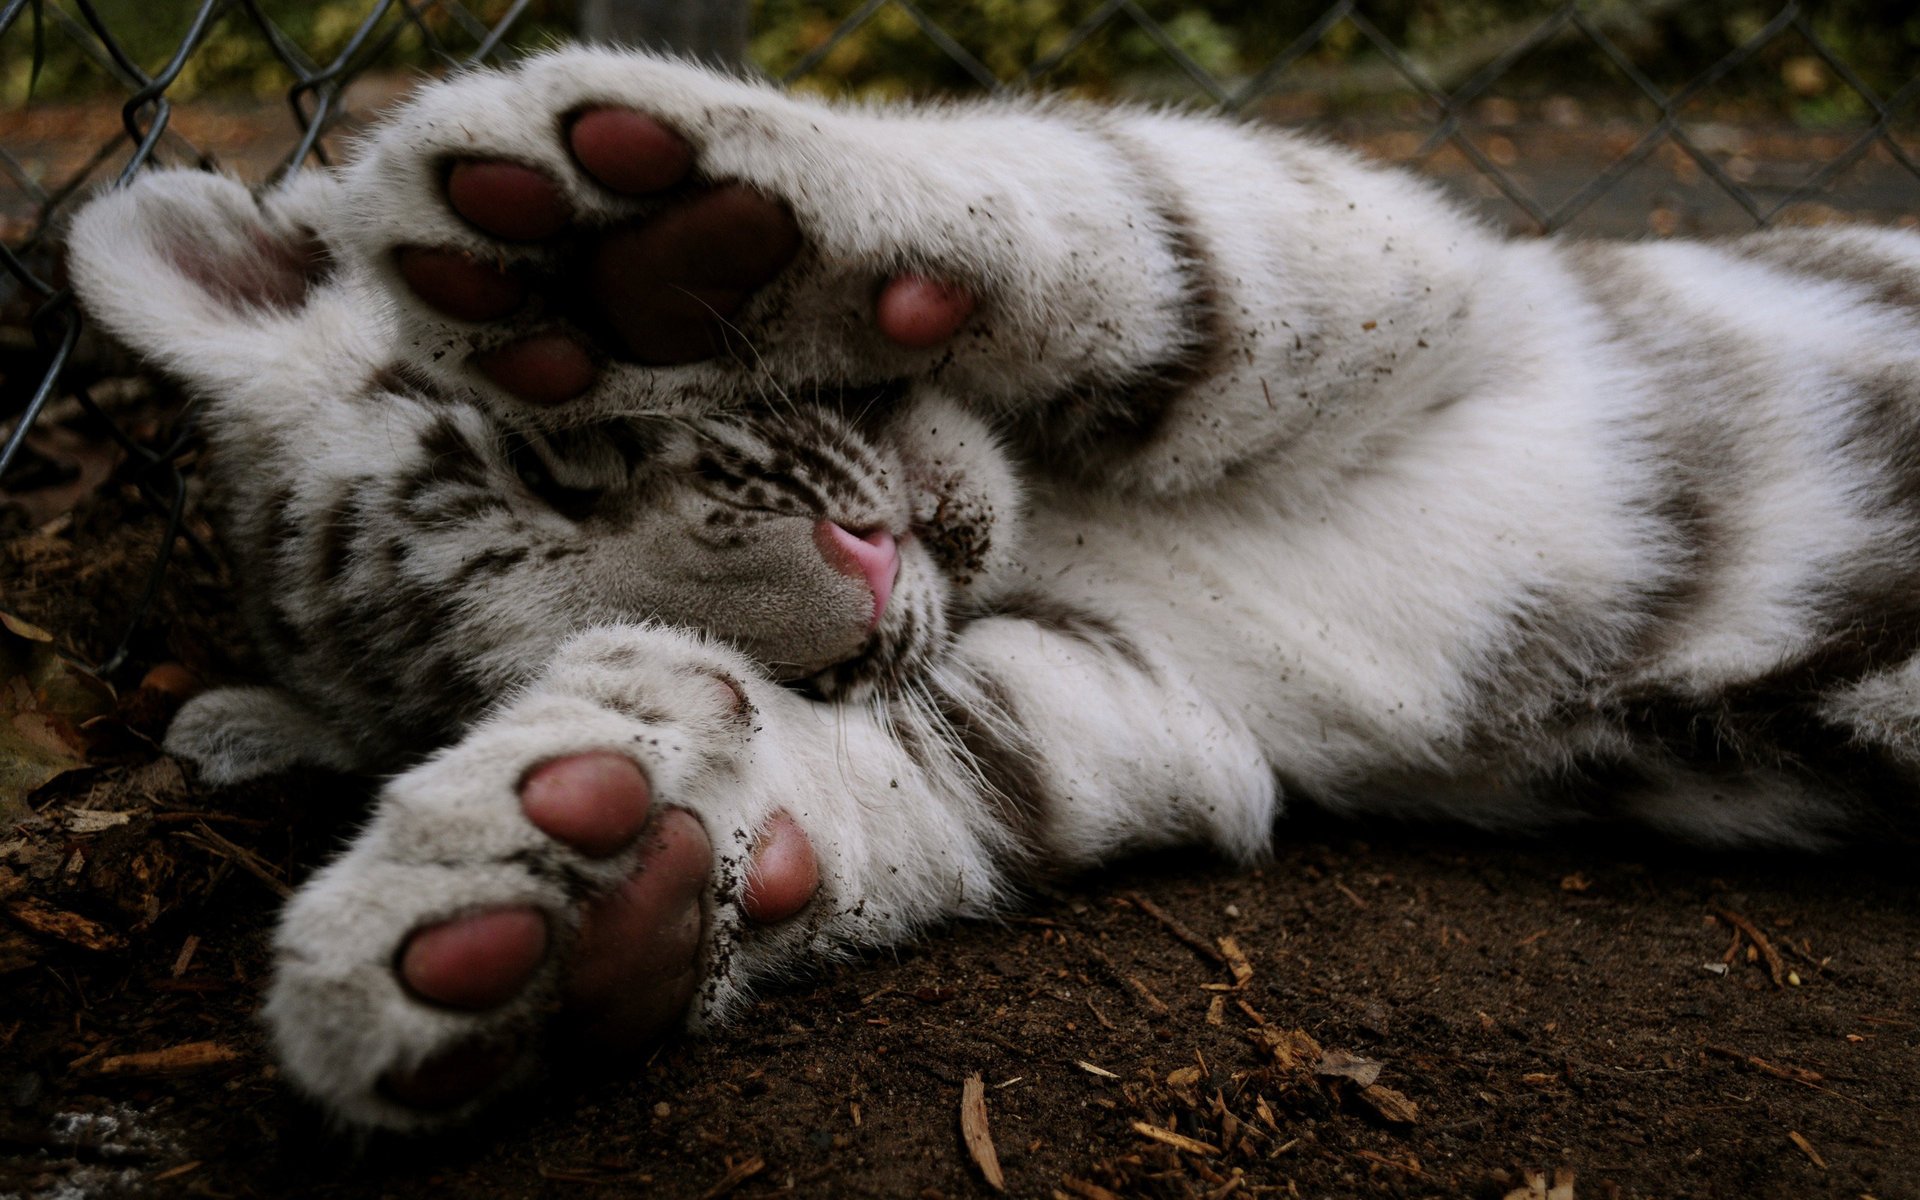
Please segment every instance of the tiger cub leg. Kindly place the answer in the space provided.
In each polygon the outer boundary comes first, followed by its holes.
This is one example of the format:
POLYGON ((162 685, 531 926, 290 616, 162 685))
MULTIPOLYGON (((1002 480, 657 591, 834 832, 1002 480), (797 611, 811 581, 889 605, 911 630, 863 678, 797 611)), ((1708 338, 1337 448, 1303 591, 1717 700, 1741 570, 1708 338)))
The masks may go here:
MULTIPOLYGON (((694 998, 704 929, 701 898, 711 884, 712 845, 699 821, 680 808, 657 811, 645 772, 628 756, 600 751, 544 762, 523 780, 517 792, 523 816, 547 836, 588 858, 603 858, 639 845, 639 856, 627 878, 585 904, 561 990, 575 1045, 594 1055, 638 1048, 675 1025, 694 998)), ((479 1012, 510 1002, 533 982, 551 946, 546 923, 535 908, 507 907, 457 917, 414 931, 403 944, 394 964, 403 987, 415 995, 450 1008, 479 1012)), ((740 908, 747 921, 767 925, 795 915, 811 899, 819 884, 819 867, 803 830, 783 811, 771 818, 751 852, 740 908)), ((397 1098, 426 1111, 456 1106, 485 1090, 510 1063, 483 1047, 464 1045, 412 1069, 394 1073, 385 1083, 397 1098)))
MULTIPOLYGON (((605 332, 615 341, 617 354, 648 365, 667 366, 709 359, 727 353, 728 319, 791 260, 801 238, 790 210, 761 194, 734 185, 694 195, 647 225, 607 238, 595 249, 591 273, 600 280, 605 332)), ((623 108, 594 108, 580 115, 567 131, 567 144, 589 179, 617 195, 643 201, 686 182, 694 151, 678 134, 645 113, 623 108)), ((457 162, 447 175, 446 202, 454 213, 485 234, 510 241, 571 219, 560 186, 536 169, 508 161, 470 159, 457 162)), ((395 257, 400 275, 417 301, 446 316, 483 322, 505 315, 500 309, 524 301, 524 285, 493 263, 445 248, 403 247, 395 257)), ((565 334, 545 333, 510 342, 477 357, 474 365, 499 388, 530 404, 562 403, 592 388, 601 372, 590 344, 565 334)), ((911 272, 891 274, 877 287, 871 323, 888 340, 909 350, 937 347, 958 332, 976 304, 968 289, 911 272)))
POLYGON ((344 854, 302 887, 284 913, 275 941, 276 969, 263 1014, 290 1082, 354 1124, 417 1129, 457 1118, 536 1067, 552 1016, 566 1011, 565 1032, 601 1051, 636 1044, 681 1021, 686 1010, 723 1011, 737 1000, 735 975, 722 965, 751 960, 759 944, 802 936, 788 928, 821 888, 822 872, 775 779, 756 772, 755 694, 767 686, 736 656, 675 631, 611 626, 571 638, 544 674, 454 746, 392 780, 380 796, 374 819, 344 854))

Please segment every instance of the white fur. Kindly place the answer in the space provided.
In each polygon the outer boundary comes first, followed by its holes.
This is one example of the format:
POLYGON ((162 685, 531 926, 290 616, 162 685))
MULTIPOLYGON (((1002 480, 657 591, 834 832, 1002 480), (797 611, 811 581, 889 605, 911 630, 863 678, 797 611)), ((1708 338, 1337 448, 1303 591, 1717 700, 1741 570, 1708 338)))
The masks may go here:
MULTIPOLYGON (((532 677, 452 746, 392 781, 368 830, 288 906, 266 1015, 293 1082, 353 1122, 411 1127, 427 1118, 380 1098, 378 1077, 474 1036, 520 1036, 553 988, 552 965, 521 1000, 484 1015, 432 1011, 404 995, 390 966, 407 931, 481 905, 530 904, 569 928, 564 890, 502 860, 522 849, 600 886, 630 869, 630 855, 595 864, 550 843, 520 816, 513 787, 530 764, 586 749, 620 749, 645 766, 658 801, 699 815, 721 864, 709 903, 709 973, 692 1025, 724 1019, 757 980, 853 947, 894 943, 932 921, 1002 906, 1027 868, 1090 866, 1128 849, 1199 841, 1246 858, 1265 848, 1282 788, 1343 810, 1445 815, 1510 828, 1585 818, 1538 782, 1588 758, 1638 761, 1648 785, 1618 797, 1618 810, 1707 842, 1818 841, 1846 816, 1836 796, 1761 761, 1729 783, 1637 744, 1623 723, 1643 689, 1703 703, 1806 653, 1824 637, 1814 599, 1871 563, 1912 577, 1911 530, 1880 501, 1896 483, 1853 432, 1863 379, 1920 379, 1916 319, 1828 261, 1920 279, 1920 242, 1901 234, 1838 234, 1808 240, 1803 274, 1759 244, 1598 247, 1500 240, 1410 177, 1259 127, 1160 112, 1012 104, 892 111, 824 107, 681 63, 574 49, 432 87, 371 139, 337 183, 316 177, 259 208, 232 183, 162 174, 92 205, 73 232, 75 284, 101 322, 216 398, 214 438, 289 477, 312 512, 339 478, 400 466, 428 412, 397 397, 379 420, 315 417, 398 352, 509 427, 576 425, 615 413, 714 413, 791 383, 920 380, 895 434, 909 463, 938 463, 1002 510, 980 597, 1033 593, 1110 618, 1129 652, 1010 615, 965 623, 924 680, 892 696, 819 704, 780 687, 734 650, 633 617, 617 622, 536 576, 466 600, 461 634, 502 689, 532 677), (436 191, 446 156, 504 158, 548 171, 588 225, 646 213, 583 179, 556 135, 560 115, 596 103, 636 106, 682 132, 709 178, 746 180, 791 205, 810 248, 738 318, 757 356, 660 369, 617 366, 580 401, 532 411, 484 380, 466 358, 529 327, 447 322, 403 297, 388 255, 394 245, 444 245, 538 263, 545 250, 493 244, 449 213, 436 191), (216 261, 243 257, 248 236, 284 236, 296 218, 317 226, 343 259, 338 277, 289 313, 224 306, 178 266, 183 241, 216 261), (762 930, 740 920, 741 855, 776 807, 792 811, 822 859, 823 891, 805 918, 762 930), (982 307, 950 347, 911 352, 881 338, 868 311, 877 281, 909 268, 974 289, 982 307), (1192 371, 1139 445, 1054 428, 1006 453, 984 424, 1017 433, 1035 408, 1084 387, 1093 431, 1128 379, 1167 367, 1192 371), (990 763, 961 744, 915 755, 902 729, 939 726, 938 696, 1009 726, 982 735, 1017 749, 1046 803, 1024 827, 997 804, 990 763), (1713 559, 1703 568, 1686 531, 1656 500, 1702 505, 1713 559), (738 681, 755 710, 750 725, 730 718, 715 676, 738 681), (1221 323, 1206 346, 1189 323, 1200 301, 1221 323), (975 414, 964 419, 925 386, 930 376, 975 414), (1669 612, 1645 600, 1664 587, 1686 599, 1669 612)), ((176 724, 172 744, 222 779, 306 759, 373 757, 346 693, 286 669, 307 701, 203 698, 176 724)), ((1826 719, 1917 757, 1914 671, 1876 671, 1825 700, 1826 719)), ((474 552, 471 542, 420 535, 416 578, 442 579, 474 552)))

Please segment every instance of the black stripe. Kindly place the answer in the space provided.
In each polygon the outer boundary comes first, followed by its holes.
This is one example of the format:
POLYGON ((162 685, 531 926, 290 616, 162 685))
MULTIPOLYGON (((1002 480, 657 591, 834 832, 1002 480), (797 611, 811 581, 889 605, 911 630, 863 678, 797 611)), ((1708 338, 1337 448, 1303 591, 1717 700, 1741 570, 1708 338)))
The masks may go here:
POLYGON ((368 394, 397 395, 435 406, 451 404, 454 398, 437 380, 410 362, 401 359, 377 370, 370 377, 367 387, 368 394))
POLYGON ((1229 327, 1224 310, 1223 289, 1211 266, 1214 257, 1191 214, 1177 201, 1181 188, 1161 170, 1148 153, 1108 123, 1095 120, 1085 129, 1106 143, 1126 165, 1181 275, 1181 291, 1174 319, 1178 334, 1174 352, 1163 362, 1142 364, 1128 377, 1082 380, 1026 414, 1023 436, 1033 447, 1071 448, 1090 460, 1138 451, 1157 435, 1178 397, 1217 372, 1226 357, 1229 327))
POLYGON ((1865 292, 1875 304, 1900 309, 1920 309, 1920 267, 1899 259, 1877 255, 1859 244, 1804 230, 1757 234, 1720 243, 1722 247, 1736 256, 1799 276, 1844 284, 1865 292))
POLYGON ((1920 525, 1920 373, 1890 368, 1855 381, 1850 418, 1844 439, 1844 448, 1851 452, 1864 469, 1883 478, 1887 486, 1881 496, 1882 506, 1912 526, 1920 525))
POLYGON ((467 490, 463 489, 409 505, 404 512, 404 518, 415 527, 430 528, 445 528, 469 523, 485 515, 509 509, 510 505, 504 497, 486 490, 467 490))
POLYGON ((1685 625, 1739 549, 1722 514, 1741 502, 1749 480, 1737 433, 1722 414, 1739 411, 1746 397, 1761 395, 1767 384, 1741 365, 1750 359, 1733 333, 1705 321, 1687 325, 1687 305, 1645 275, 1627 251, 1608 245, 1568 246, 1563 258, 1603 326, 1601 340, 1660 382, 1661 393, 1647 404, 1630 436, 1638 438, 1654 468, 1648 491, 1633 499, 1643 516, 1663 533, 1659 559, 1649 563, 1644 580, 1619 600, 1639 613, 1636 643, 1605 673, 1611 678, 1635 678, 1657 669, 1676 648, 1685 625))
POLYGON ((400 506, 409 507, 423 491, 435 485, 451 483, 484 488, 488 482, 484 463, 479 453, 451 418, 441 417, 430 423, 420 436, 420 459, 394 484, 394 494, 400 506))
POLYGON ((1026 845, 1038 845, 1050 799, 1047 783, 1039 768, 1038 748, 1023 735, 1021 718, 1003 683, 982 671, 974 682, 975 694, 963 698, 943 689, 935 690, 937 713, 955 745, 964 751, 961 768, 977 774, 982 787, 981 795, 998 818, 1026 845))
POLYGON ((526 546, 514 546, 507 548, 496 547, 484 551, 465 560, 453 576, 444 585, 448 590, 457 592, 480 578, 494 578, 506 573, 527 559, 530 551, 526 546))
POLYGON ((314 554, 317 581, 323 585, 333 584, 348 568, 352 541, 361 527, 363 516, 363 499, 375 481, 364 478, 354 478, 345 483, 333 501, 321 514, 315 539, 314 554))
POLYGON ((1036 591, 1019 591, 995 599, 979 616, 983 618, 1002 617, 1028 622, 1048 633, 1079 642, 1104 653, 1113 655, 1145 675, 1154 675, 1153 665, 1138 646, 1109 617, 1036 591))

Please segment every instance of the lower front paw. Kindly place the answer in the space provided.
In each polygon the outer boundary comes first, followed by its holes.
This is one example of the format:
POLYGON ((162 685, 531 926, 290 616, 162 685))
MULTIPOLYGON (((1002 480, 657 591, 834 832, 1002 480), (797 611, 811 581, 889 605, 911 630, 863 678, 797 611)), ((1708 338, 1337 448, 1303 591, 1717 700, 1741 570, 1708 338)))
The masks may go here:
MULTIPOLYGON (((495 899, 399 929, 396 943, 389 909, 439 893, 452 863, 413 862, 411 880, 390 876, 382 894, 351 855, 319 877, 291 906, 278 939, 282 962, 265 1013, 292 1080, 350 1123, 416 1130, 457 1120, 538 1067, 542 1047, 597 1059, 637 1048, 678 1026, 710 969, 706 952, 715 879, 713 847, 701 822, 685 809, 656 806, 644 771, 622 754, 601 750, 548 761, 527 772, 518 785, 519 812, 540 835, 587 861, 618 866, 610 882, 584 895, 554 895, 497 881, 495 899), (356 935, 390 943, 387 951, 359 955, 326 948, 356 935)), ((776 814, 757 839, 737 905, 745 920, 770 923, 804 908, 818 884, 818 866, 804 833, 785 814, 776 814)))

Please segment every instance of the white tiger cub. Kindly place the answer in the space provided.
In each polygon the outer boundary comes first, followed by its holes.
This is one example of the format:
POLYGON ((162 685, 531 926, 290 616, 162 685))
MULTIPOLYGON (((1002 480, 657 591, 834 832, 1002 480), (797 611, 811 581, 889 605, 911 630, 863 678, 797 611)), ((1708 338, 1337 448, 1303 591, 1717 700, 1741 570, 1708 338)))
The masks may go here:
POLYGON ((1244 859, 1266 848, 1282 799, 1512 827, 1625 816, 1708 842, 1820 843, 1909 792, 1920 744, 1920 238, 1858 229, 1639 246, 1503 240, 1411 177, 1269 128, 1178 113, 1037 101, 883 110, 826 106, 675 61, 576 48, 426 88, 337 175, 312 173, 261 199, 214 175, 159 171, 90 205, 71 230, 72 278, 92 315, 205 396, 213 497, 275 685, 210 692, 180 714, 169 744, 219 782, 308 762, 391 771, 370 825, 287 906, 266 1016, 289 1079, 347 1121, 406 1129, 461 1117, 525 1072, 556 989, 558 949, 515 995, 466 1011, 424 1002, 396 977, 408 933, 467 911, 534 909, 564 949, 581 898, 625 878, 637 849, 593 857, 530 824, 515 789, 539 763, 606 749, 637 762, 658 802, 697 815, 715 849, 694 1028, 727 1018, 757 979, 1003 904, 1034 871, 1081 868, 1134 848, 1203 841, 1244 859), (761 926, 741 918, 742 857, 776 809, 789 811, 818 854, 822 888, 799 918, 761 926), (509 1049, 519 1065, 446 1107, 424 1112, 382 1087, 391 1074, 476 1042, 509 1049), (965 295, 920 330, 877 313, 906 279, 965 295))

